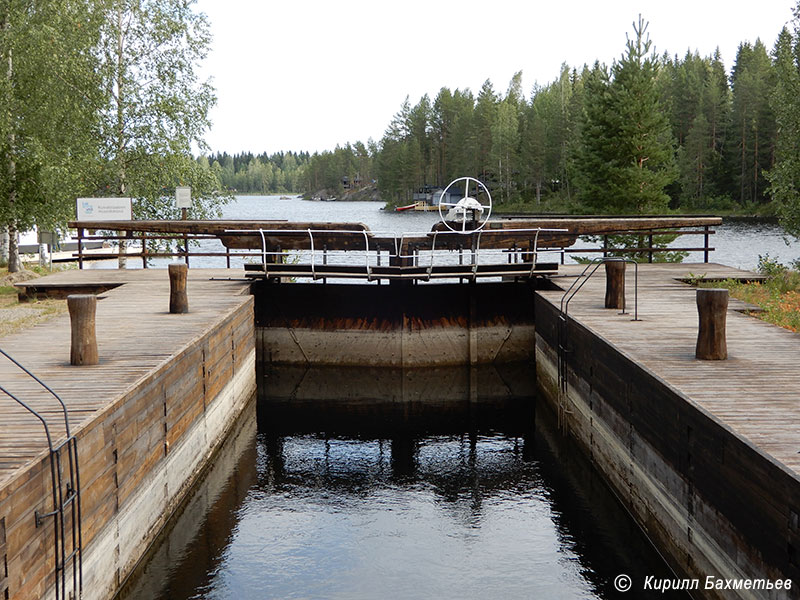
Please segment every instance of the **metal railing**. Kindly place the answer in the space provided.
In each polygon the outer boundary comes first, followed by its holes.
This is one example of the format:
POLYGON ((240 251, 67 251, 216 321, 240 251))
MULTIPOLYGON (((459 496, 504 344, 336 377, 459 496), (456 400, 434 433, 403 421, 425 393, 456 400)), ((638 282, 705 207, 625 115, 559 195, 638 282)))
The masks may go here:
POLYGON ((52 490, 52 510, 40 513, 38 509, 33 512, 37 529, 50 518, 54 518, 54 537, 55 557, 54 578, 56 600, 78 599, 82 594, 83 585, 82 570, 82 544, 80 483, 78 459, 77 440, 71 433, 68 410, 63 400, 48 386, 25 367, 1 348, 0 353, 55 398, 60 405, 63 412, 66 439, 59 443, 55 444, 49 423, 42 414, 0 384, 0 390, 42 423, 49 451, 50 475, 52 490), (67 456, 68 480, 64 482, 64 467, 62 453, 65 449, 67 456), (71 563, 72 573, 68 579, 67 572, 71 563), (71 591, 68 595, 68 580, 71 580, 71 591))
MULTIPOLYGON (((558 422, 559 428, 563 429, 565 425, 565 414, 569 412, 567 409, 568 369, 567 355, 573 351, 568 348, 568 333, 569 305, 571 301, 597 271, 601 265, 614 262, 621 262, 634 265, 634 316, 633 321, 639 321, 638 312, 638 263, 632 259, 620 257, 602 257, 591 260, 567 289, 562 296, 559 308, 557 339, 557 365, 559 394, 558 403, 558 422)), ((623 303, 621 315, 627 314, 625 302, 625 297, 623 293, 623 303)))
POLYGON ((539 248, 540 233, 565 233, 566 229, 527 229, 479 230, 465 233, 439 230, 420 232, 407 232, 397 236, 391 233, 351 230, 309 229, 300 230, 272 229, 242 230, 226 230, 223 235, 250 236, 258 237, 261 244, 261 267, 264 276, 307 276, 314 280, 332 277, 361 277, 369 281, 394 278, 381 259, 384 253, 388 254, 388 265, 401 268, 416 267, 413 279, 428 280, 434 277, 449 277, 475 279, 480 276, 497 276, 505 274, 532 277, 536 274, 538 257, 543 250, 539 248), (481 247, 482 240, 500 235, 508 237, 515 235, 531 240, 526 247, 514 245, 507 247, 481 247), (304 236, 307 249, 287 251, 273 242, 273 250, 268 242, 287 235, 297 239, 298 234, 304 236), (353 242, 363 240, 360 248, 330 250, 320 240, 330 237, 351 237, 353 242), (453 256, 454 251, 458 251, 458 262, 453 256), (344 260, 332 263, 337 257, 344 260), (469 262, 464 262, 465 251, 469 262), (285 264, 288 258, 292 266, 285 264))
MULTIPOLYGON (((77 260, 82 269, 85 261, 116 259, 119 255, 115 248, 109 248, 104 252, 89 251, 84 247, 86 242, 100 241, 126 245, 124 256, 129 259, 142 260, 142 268, 147 268, 149 260, 157 258, 179 258, 189 264, 191 257, 224 258, 226 267, 230 268, 232 258, 236 257, 248 259, 262 256, 260 251, 232 251, 228 248, 213 249, 191 248, 192 244, 218 240, 218 236, 213 233, 191 233, 180 231, 166 233, 137 229, 136 222, 132 221, 129 228, 118 234, 104 232, 88 235, 86 227, 77 227, 76 239, 78 248, 71 258, 61 258, 56 261, 77 260)), ((681 252, 701 252, 706 264, 715 248, 710 245, 710 236, 716 232, 711 225, 698 224, 685 229, 670 226, 641 230, 626 230, 623 225, 617 230, 590 235, 579 234, 579 240, 589 237, 598 240, 600 245, 568 247, 560 260, 564 264, 566 254, 577 255, 602 253, 603 257, 614 256, 636 256, 640 262, 653 262, 660 253, 681 252), (661 246, 655 243, 661 236, 704 236, 702 245, 661 246), (614 245, 616 236, 636 237, 640 242, 634 247, 619 247, 614 245)), ((384 234, 367 230, 352 231, 358 235, 366 235, 371 239, 384 234)), ((419 234, 404 234, 400 237, 414 235, 433 236, 432 230, 419 234)), ((484 235, 498 231, 513 231, 484 228, 484 235)), ((290 231, 295 234, 302 230, 281 230, 281 232, 290 231)), ((446 232, 458 235, 462 232, 446 232)), ((247 232, 258 231, 250 228, 247 232)), ((391 237, 398 237, 392 232, 391 237)))
POLYGON ((708 225, 704 225, 701 229, 682 230, 678 229, 668 230, 653 230, 631 231, 622 230, 605 233, 600 236, 583 236, 587 237, 600 237, 602 242, 599 247, 587 247, 571 248, 567 251, 570 255, 589 253, 602 253, 604 257, 627 254, 646 255, 648 263, 652 263, 657 255, 661 253, 684 252, 703 252, 704 263, 709 263, 710 253, 716 249, 710 245, 710 236, 717 232, 708 225), (685 235, 703 235, 703 246, 655 246, 655 238, 667 236, 682 236, 685 235), (617 247, 613 245, 615 238, 621 236, 640 238, 641 245, 634 247, 617 247))

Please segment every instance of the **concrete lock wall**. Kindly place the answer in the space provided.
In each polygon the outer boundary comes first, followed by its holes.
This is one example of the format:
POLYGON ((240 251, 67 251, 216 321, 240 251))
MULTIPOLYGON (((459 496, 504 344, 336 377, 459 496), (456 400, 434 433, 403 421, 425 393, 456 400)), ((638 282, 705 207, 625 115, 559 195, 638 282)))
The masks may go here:
POLYGON ((264 364, 283 365, 386 367, 432 367, 533 361, 534 335, 532 289, 529 284, 491 283, 460 285, 364 285, 272 284, 255 285, 258 361, 264 364))
MULTIPOLYGON (((538 295, 536 301, 536 369, 539 398, 547 402, 562 417, 564 429, 585 451, 647 535, 680 576, 703 579, 710 575, 726 579, 800 579, 798 513, 800 482, 792 474, 672 388, 572 319, 568 322, 567 393, 560 395, 558 375, 558 310, 538 295)), ((790 591, 699 591, 707 597, 776 598, 799 597, 796 584, 790 591)))

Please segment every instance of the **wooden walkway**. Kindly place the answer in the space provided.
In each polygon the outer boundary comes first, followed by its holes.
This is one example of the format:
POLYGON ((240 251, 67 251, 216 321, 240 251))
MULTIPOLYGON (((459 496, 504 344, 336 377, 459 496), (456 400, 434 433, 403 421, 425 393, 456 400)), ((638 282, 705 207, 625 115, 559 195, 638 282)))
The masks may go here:
MULTIPOLYGON (((639 267, 639 321, 633 322, 633 268, 629 264, 626 275, 627 299, 632 314, 620 315, 618 310, 604 309, 605 277, 602 266, 569 304, 569 315, 671 386, 757 448, 771 456, 796 475, 800 476, 800 370, 797 365, 800 354, 800 335, 770 324, 740 312, 746 305, 731 298, 727 318, 727 341, 729 358, 725 361, 701 361, 694 358, 698 321, 694 288, 678 280, 692 273, 696 276, 705 274, 709 278, 734 278, 757 279, 758 275, 715 264, 646 264, 639 267)), ((556 280, 565 290, 584 267, 567 266, 561 268, 565 278, 556 280)), ((539 292, 558 308, 563 295, 560 291, 539 292)))
MULTIPOLYGON (((166 269, 142 270, 98 270, 66 271, 35 281, 37 287, 111 284, 123 286, 103 292, 97 306, 97 335, 100 365, 76 368, 69 365, 70 343, 69 315, 63 315, 24 331, 0 339, 0 347, 49 385, 67 403, 73 432, 147 377, 160 365, 207 332, 212 325, 248 301, 249 283, 238 279, 242 271, 190 269, 188 281, 189 314, 169 315, 169 281, 166 269)), ((37 419, 6 395, 0 394, 0 499, 7 481, 46 454, 47 445, 43 427, 37 419)), ((64 414, 55 399, 5 358, 0 355, 0 385, 42 414, 52 426, 53 442, 64 438, 64 414)))

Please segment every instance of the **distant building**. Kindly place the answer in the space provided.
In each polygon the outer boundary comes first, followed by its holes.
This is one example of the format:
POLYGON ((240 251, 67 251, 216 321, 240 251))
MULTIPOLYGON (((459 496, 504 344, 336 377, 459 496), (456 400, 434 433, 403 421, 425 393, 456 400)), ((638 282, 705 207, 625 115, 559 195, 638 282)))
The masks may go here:
POLYGON ((351 181, 348 176, 342 176, 342 186, 345 190, 361 188, 362 182, 360 175, 356 174, 351 181))
POLYGON ((462 191, 457 191, 452 188, 450 189, 443 200, 442 199, 443 189, 430 185, 426 185, 414 192, 413 199, 414 202, 424 202, 429 205, 436 206, 442 201, 447 204, 456 204, 463 196, 462 191))

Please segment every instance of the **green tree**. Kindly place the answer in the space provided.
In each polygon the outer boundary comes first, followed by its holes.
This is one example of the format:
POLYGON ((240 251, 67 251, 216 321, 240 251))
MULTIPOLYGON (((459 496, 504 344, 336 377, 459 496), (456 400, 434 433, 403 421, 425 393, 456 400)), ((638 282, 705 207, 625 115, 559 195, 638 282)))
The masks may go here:
POLYGON ((774 167, 766 174, 769 181, 771 196, 777 204, 782 225, 792 235, 796 237, 800 236, 800 147, 798 143, 800 136, 800 1, 794 9, 793 32, 785 27, 779 35, 774 51, 774 62, 777 75, 777 82, 771 104, 774 110, 777 122, 776 159, 774 167))
POLYGON ((490 80, 486 79, 476 99, 474 114, 474 128, 476 139, 474 154, 474 161, 471 171, 479 175, 482 180, 486 181, 493 170, 493 163, 491 156, 493 141, 492 135, 496 120, 499 101, 490 80))
POLYGON ((662 106, 656 83, 659 67, 659 58, 650 53, 651 43, 646 31, 647 25, 640 16, 638 22, 633 24, 634 36, 627 39, 626 52, 612 65, 610 77, 604 68, 596 65, 586 85, 586 114, 583 130, 583 154, 581 164, 584 202, 593 209, 601 212, 624 213, 664 212, 670 199, 664 189, 676 178, 672 137, 668 121, 662 106))
POLYGON ((568 190, 568 170, 570 139, 570 133, 574 128, 571 118, 572 87, 569 67, 563 65, 559 79, 545 87, 535 87, 529 104, 525 107, 521 128, 520 157, 520 173, 523 177, 522 186, 525 190, 532 185, 537 203, 541 201, 542 191, 568 190))
POLYGON ((468 90, 463 92, 457 89, 453 93, 447 88, 442 88, 435 99, 432 107, 430 136, 432 144, 431 159, 433 163, 433 183, 442 187, 457 177, 467 175, 476 176, 474 150, 476 143, 473 121, 474 99, 468 90))
POLYGON ((732 74, 732 119, 728 150, 733 173, 734 188, 731 193, 743 205, 765 202, 767 183, 762 173, 771 168, 774 160, 776 125, 769 99, 772 95, 776 84, 774 69, 763 43, 758 39, 752 47, 749 43, 740 44, 732 74))
POLYGON ((92 49, 96 43, 98 16, 93 10, 93 5, 55 0, 42 0, 34 3, 17 0, 7 0, 0 4, 0 222, 7 228, 9 235, 8 268, 13 272, 20 268, 16 234, 35 225, 50 229, 62 226, 73 211, 75 197, 87 189, 86 174, 93 157, 90 132, 95 129, 95 108, 99 93, 89 84, 96 65, 92 49))
POLYGON ((517 166, 519 139, 519 124, 518 109, 513 97, 508 97, 498 104, 497 117, 491 128, 492 146, 490 157, 492 162, 496 168, 500 190, 500 201, 509 201, 512 190, 512 174, 517 166))
POLYGON ((101 182, 104 192, 134 198, 134 211, 137 216, 147 215, 175 219, 180 213, 169 200, 176 185, 191 184, 193 189, 193 215, 197 217, 218 216, 220 204, 227 199, 210 169, 203 177, 198 177, 197 164, 191 157, 192 144, 205 148, 203 137, 209 125, 208 112, 216 99, 211 85, 198 79, 196 69, 209 50, 211 38, 205 15, 193 11, 194 0, 104 0, 104 18, 99 49, 100 62, 97 84, 106 94, 98 136, 101 156, 105 162, 101 182))

